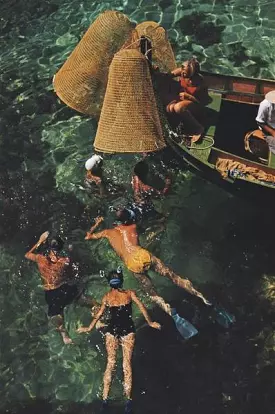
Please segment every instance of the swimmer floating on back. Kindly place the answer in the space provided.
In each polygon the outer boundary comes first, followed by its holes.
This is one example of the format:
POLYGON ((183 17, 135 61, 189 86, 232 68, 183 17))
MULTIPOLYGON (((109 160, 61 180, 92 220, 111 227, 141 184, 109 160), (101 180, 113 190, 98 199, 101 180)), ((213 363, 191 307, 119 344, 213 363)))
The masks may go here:
POLYGON ((101 307, 91 323, 88 327, 82 327, 77 330, 78 333, 90 332, 102 316, 107 307, 109 310, 110 316, 105 335, 107 356, 107 366, 104 374, 103 387, 103 411, 107 410, 108 406, 108 397, 112 380, 112 376, 116 363, 116 355, 119 344, 122 346, 123 360, 124 384, 124 390, 127 400, 125 410, 126 414, 132 413, 132 403, 131 399, 132 387, 132 357, 135 341, 135 327, 132 318, 132 305, 133 301, 137 305, 144 316, 149 326, 156 329, 160 329, 160 325, 156 322, 151 321, 150 317, 146 309, 133 290, 123 290, 123 275, 121 271, 111 271, 108 276, 108 279, 111 290, 103 297, 101 307))

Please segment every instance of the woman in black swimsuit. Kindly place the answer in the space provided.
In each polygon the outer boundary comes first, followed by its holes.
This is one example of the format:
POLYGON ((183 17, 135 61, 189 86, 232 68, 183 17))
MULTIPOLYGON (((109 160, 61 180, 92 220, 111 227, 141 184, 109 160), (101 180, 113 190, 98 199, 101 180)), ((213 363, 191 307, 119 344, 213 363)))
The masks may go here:
POLYGON ((132 302, 135 302, 144 316, 149 326, 156 329, 160 329, 160 324, 156 322, 152 322, 148 313, 141 301, 137 297, 135 292, 131 290, 123 290, 123 275, 121 271, 113 271, 108 274, 108 279, 111 289, 103 298, 101 307, 91 323, 88 327, 82 327, 78 329, 78 333, 89 332, 91 331, 103 314, 106 308, 109 309, 110 317, 106 332, 107 367, 104 374, 103 387, 103 410, 108 407, 108 397, 113 373, 116 363, 116 353, 120 343, 122 347, 123 357, 124 386, 124 390, 127 400, 125 409, 125 413, 131 413, 132 369, 132 357, 135 340, 135 329, 132 317, 132 302))

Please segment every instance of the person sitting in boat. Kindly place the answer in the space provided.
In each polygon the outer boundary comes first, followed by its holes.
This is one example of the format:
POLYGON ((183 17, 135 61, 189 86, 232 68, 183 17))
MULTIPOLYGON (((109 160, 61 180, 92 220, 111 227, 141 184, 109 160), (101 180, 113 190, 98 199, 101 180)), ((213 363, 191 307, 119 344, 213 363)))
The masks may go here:
POLYGON ((137 226, 130 214, 125 216, 120 224, 114 223, 114 228, 109 228, 94 234, 95 230, 104 219, 100 217, 95 218, 95 223, 87 233, 85 239, 88 240, 97 240, 103 238, 107 238, 112 247, 116 253, 122 260, 128 269, 136 278, 140 283, 145 292, 150 298, 154 302, 164 310, 168 314, 172 317, 170 305, 161 297, 157 293, 147 273, 148 269, 152 269, 162 276, 170 279, 175 284, 181 288, 198 297, 207 305, 211 305, 209 301, 200 292, 195 289, 190 281, 182 278, 164 264, 161 260, 139 245, 139 240, 137 230, 137 226))
POLYGON ((170 73, 175 77, 180 76, 180 91, 178 99, 172 100, 166 107, 167 113, 175 113, 180 115, 184 118, 184 122, 193 133, 192 142, 195 142, 199 140, 204 130, 204 128, 198 120, 201 110, 201 106, 207 103, 209 99, 207 89, 204 84, 204 80, 200 72, 200 65, 197 59, 194 57, 182 63, 181 67, 174 70, 170 73))
POLYGON ((87 171, 84 182, 86 187, 92 192, 96 194, 97 191, 100 197, 105 197, 108 195, 112 194, 117 196, 120 193, 126 191, 121 186, 114 183, 109 179, 104 177, 103 168, 103 158, 95 153, 94 155, 85 162, 85 167, 87 171))
POLYGON ((272 153, 275 153, 275 90, 269 92, 265 95, 265 99, 260 103, 256 120, 260 129, 262 130, 265 136, 265 140, 268 142, 269 148, 272 153))

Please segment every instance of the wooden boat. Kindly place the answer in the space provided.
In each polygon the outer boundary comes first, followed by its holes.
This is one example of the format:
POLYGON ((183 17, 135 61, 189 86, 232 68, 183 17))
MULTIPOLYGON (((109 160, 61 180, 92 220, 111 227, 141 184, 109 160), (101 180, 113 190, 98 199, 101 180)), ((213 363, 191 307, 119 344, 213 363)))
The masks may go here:
POLYGON ((244 197, 250 197, 258 201, 265 197, 275 198, 275 155, 270 152, 264 139, 255 138, 254 142, 259 143, 258 148, 260 152, 250 150, 247 140, 245 148, 244 138, 249 131, 257 130, 256 118, 259 104, 267 92, 275 89, 275 81, 249 78, 202 73, 208 86, 211 103, 205 107, 206 121, 205 135, 199 142, 192 144, 184 136, 172 134, 169 140, 170 145, 185 162, 196 172, 206 179, 221 186, 226 190, 244 197), (221 164, 229 168, 222 171, 217 167, 221 164))

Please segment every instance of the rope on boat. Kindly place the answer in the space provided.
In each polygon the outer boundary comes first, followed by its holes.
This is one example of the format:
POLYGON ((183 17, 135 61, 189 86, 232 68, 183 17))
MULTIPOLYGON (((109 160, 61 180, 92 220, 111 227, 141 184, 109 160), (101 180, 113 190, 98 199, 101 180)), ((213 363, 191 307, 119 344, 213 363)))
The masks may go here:
MULTIPOLYGON (((214 144, 215 142, 213 138, 209 136, 206 135, 207 138, 211 140, 210 144, 202 148, 201 147, 189 146, 185 145, 186 148, 188 149, 203 150, 211 148, 214 144)), ((171 139, 177 143, 173 138, 173 134, 174 136, 175 137, 179 137, 179 134, 178 134, 170 129, 171 128, 168 128, 168 132, 171 139)))
POLYGON ((208 146, 202 147, 204 148, 192 146, 192 143, 191 146, 186 146, 187 149, 203 150, 205 150, 211 148, 214 144, 214 139, 211 137, 207 136, 207 139, 208 137, 211 141, 211 142, 208 146))

